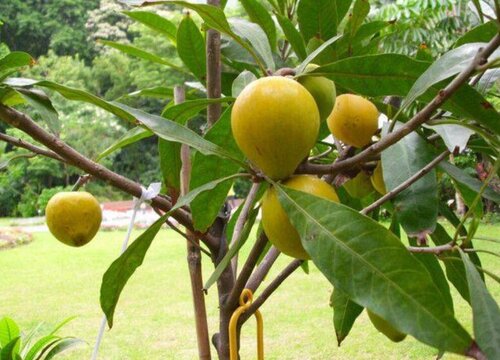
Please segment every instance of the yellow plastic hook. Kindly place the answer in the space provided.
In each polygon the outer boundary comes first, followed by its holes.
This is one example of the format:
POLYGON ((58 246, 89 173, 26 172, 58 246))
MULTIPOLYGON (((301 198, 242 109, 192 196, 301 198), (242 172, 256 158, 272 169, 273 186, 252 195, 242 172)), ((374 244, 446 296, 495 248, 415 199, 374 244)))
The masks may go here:
MULTIPOLYGON (((230 360, 238 360, 237 330, 237 325, 239 317, 249 308, 252 303, 253 299, 253 292, 249 289, 244 289, 241 294, 239 300, 240 305, 235 311, 231 317, 229 324, 229 338, 230 360)), ((263 319, 261 314, 257 309, 254 314, 257 322, 257 360, 264 360, 264 351, 263 328, 263 319)))

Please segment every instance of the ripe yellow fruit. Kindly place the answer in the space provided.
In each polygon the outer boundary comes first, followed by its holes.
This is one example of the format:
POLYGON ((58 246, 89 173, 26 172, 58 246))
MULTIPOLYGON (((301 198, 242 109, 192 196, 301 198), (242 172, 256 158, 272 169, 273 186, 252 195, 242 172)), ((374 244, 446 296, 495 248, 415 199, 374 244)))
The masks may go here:
MULTIPOLYGON (((297 79, 311 94, 314 98, 320 113, 320 117, 321 121, 325 121, 332 111, 335 103, 336 95, 336 90, 334 82, 324 77, 308 76, 300 77, 297 79)), ((310 64, 305 67, 305 72, 311 71, 319 67, 317 64, 310 64)))
POLYGON ((346 190, 349 194, 351 196, 355 198, 359 198, 360 199, 372 193, 374 189, 371 183, 371 180, 369 175, 363 171, 360 171, 354 178, 348 181, 343 185, 346 190))
POLYGON ((367 309, 367 312, 370 319, 375 328, 386 336, 394 342, 398 342, 402 341, 406 338, 406 334, 402 333, 395 328, 388 322, 384 319, 367 309))
POLYGON ((308 155, 316 140, 320 126, 319 112, 313 97, 305 88, 296 81, 283 77, 265 77, 251 83, 242 91, 235 102, 232 110, 231 119, 232 132, 237 144, 248 159, 268 176, 275 180, 283 179, 291 175, 302 160, 308 155))
POLYGON ((339 140, 349 145, 360 148, 368 144, 378 128, 378 120, 379 114, 378 110, 374 104, 368 100, 360 96, 351 94, 344 94, 337 97, 333 110, 327 120, 328 126, 332 134, 339 140))
POLYGON ((102 218, 102 212, 99 203, 94 196, 87 192, 75 192, 62 192, 58 193, 51 198, 48 203, 45 210, 47 226, 56 239, 69 246, 79 247, 84 245, 91 241, 99 229, 102 218))
POLYGON ((382 163, 379 161, 371 177, 370 178, 372 184, 376 191, 383 195, 385 195, 387 192, 383 176, 382 163))
MULTIPOLYGON (((290 221, 287 214, 280 204, 275 188, 269 188, 264 196, 262 203, 262 222, 263 228, 271 243, 280 251, 292 257, 300 259, 310 259, 310 257, 302 246, 299 234, 290 221)), ((320 179, 316 177, 308 175, 299 175, 291 178, 284 183, 284 185, 293 189, 305 192, 335 202, 339 202, 338 196, 332 187, 320 179)))

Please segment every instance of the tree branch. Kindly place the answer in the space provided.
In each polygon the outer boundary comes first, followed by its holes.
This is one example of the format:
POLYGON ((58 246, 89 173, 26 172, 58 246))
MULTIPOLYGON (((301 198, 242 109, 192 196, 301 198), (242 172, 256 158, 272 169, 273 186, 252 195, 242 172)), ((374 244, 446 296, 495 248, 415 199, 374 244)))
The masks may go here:
POLYGON ((373 155, 379 153, 399 141, 399 140, 413 131, 428 120, 436 110, 458 90, 462 85, 468 81, 469 77, 475 73, 479 67, 486 63, 488 58, 500 45, 500 36, 498 33, 484 48, 480 49, 478 53, 468 67, 461 72, 443 89, 435 96, 433 100, 407 122, 395 131, 388 134, 378 141, 354 156, 344 160, 336 162, 332 165, 304 164, 297 169, 299 173, 329 174, 333 174, 352 167, 361 162, 366 161, 373 155))
POLYGON ((241 315, 239 322, 241 323, 245 322, 248 318, 252 316, 257 309, 267 300, 282 283, 287 278, 300 266, 303 260, 295 259, 266 287, 257 299, 255 299, 246 312, 241 315))
POLYGON ((37 154, 45 156, 61 162, 66 163, 66 160, 54 152, 37 146, 23 140, 1 133, 0 134, 0 140, 1 140, 10 144, 17 147, 23 148, 37 154))
POLYGON ((383 196, 359 212, 365 215, 369 213, 384 203, 393 198, 400 193, 409 187, 414 183, 427 174, 450 154, 450 153, 447 149, 420 170, 405 181, 392 190, 388 192, 383 196))
POLYGON ((271 247, 260 264, 248 280, 245 287, 251 290, 255 293, 258 288, 265 278, 278 257, 281 253, 276 247, 272 246, 271 247))
MULTIPOLYGON (((56 153, 68 163, 80 169, 96 178, 100 179, 109 183, 115 187, 135 197, 140 198, 142 194, 142 190, 141 185, 125 177, 114 172, 84 156, 61 140, 40 127, 28 116, 10 107, 0 104, 0 119, 10 125, 23 131, 37 141, 56 153)), ((172 215, 177 221, 190 230, 194 230, 193 227, 190 214, 182 209, 178 209, 172 215)), ((157 196, 151 200, 152 205, 166 212, 170 210, 172 206, 170 200, 162 196, 157 196)), ((203 234, 203 240, 210 249, 217 248, 219 242, 209 234, 203 234)))
POLYGON ((453 249, 455 245, 452 243, 448 243, 446 244, 434 247, 420 247, 408 246, 407 248, 410 252, 415 253, 429 253, 438 255, 442 253, 442 252, 449 251, 453 249))
POLYGON ((244 288, 246 283, 252 272, 259 258, 266 246, 268 239, 263 231, 258 238, 251 251, 232 289, 230 294, 227 299, 225 306, 226 309, 233 311, 236 307, 238 305, 239 297, 244 288))

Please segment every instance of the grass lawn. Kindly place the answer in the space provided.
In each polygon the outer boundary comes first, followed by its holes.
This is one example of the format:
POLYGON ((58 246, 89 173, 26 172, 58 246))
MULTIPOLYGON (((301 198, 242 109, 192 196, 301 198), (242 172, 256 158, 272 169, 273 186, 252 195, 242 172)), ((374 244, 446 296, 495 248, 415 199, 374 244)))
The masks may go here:
MULTIPOLYGON (((102 275, 110 264, 118 255, 124 232, 100 232, 93 242, 81 249, 64 246, 45 233, 37 234, 33 243, 14 249, 0 252, 0 317, 7 315, 19 322, 23 329, 31 328, 41 321, 54 324, 74 314, 78 317, 63 329, 62 334, 78 336, 89 344, 67 354, 64 359, 89 359, 102 314, 99 305, 99 291, 102 275)), ((162 230, 154 242, 144 262, 125 288, 117 307, 113 330, 106 332, 100 351, 100 359, 114 360, 135 359, 196 359, 197 351, 185 251, 185 241, 172 231, 162 230)), ((308 276, 300 270, 296 271, 261 309, 264 318, 266 359, 434 359, 437 351, 409 338, 395 345, 375 330, 364 312, 358 319, 351 333, 339 349, 337 345, 332 322, 332 310, 328 306, 331 286, 313 265, 308 276)), ((255 359, 255 322, 249 321, 244 329, 242 348, 242 359, 255 359)), ((218 326, 216 286, 209 290, 207 298, 210 332, 215 332, 218 326)), ((471 322, 468 305, 453 291, 457 318, 470 330, 471 322)), ((500 260, 488 254, 481 254, 484 268, 500 275, 500 260)), ((479 235, 499 237, 500 226, 485 225, 480 228, 479 235)), ((500 244, 476 241, 476 248, 500 251, 500 244)), ((276 274, 291 260, 285 256, 281 256, 271 274, 276 274)), ((488 278, 488 283, 496 299, 500 301, 500 286, 488 278)), ((204 279, 208 278, 212 269, 211 261, 204 259, 204 279)), ((249 240, 242 251, 247 252, 253 242, 249 240)), ((458 359, 462 357, 447 355, 444 359, 458 359)))

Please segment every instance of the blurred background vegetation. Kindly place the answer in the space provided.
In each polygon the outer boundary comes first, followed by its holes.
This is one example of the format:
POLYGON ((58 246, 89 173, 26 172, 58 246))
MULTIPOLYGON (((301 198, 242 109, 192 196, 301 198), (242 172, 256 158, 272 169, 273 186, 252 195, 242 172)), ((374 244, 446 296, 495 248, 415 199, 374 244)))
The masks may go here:
MULTIPOLYGON (((171 87, 194 79, 173 70, 165 70, 164 66, 128 56, 99 43, 99 39, 116 41, 149 50, 174 63, 178 62, 173 46, 165 39, 160 39, 148 28, 134 22, 120 12, 127 9, 115 0, 1 0, 0 6, 0 57, 10 51, 26 51, 36 58, 36 64, 17 76, 50 80, 69 86, 83 89, 109 100, 117 99, 152 113, 160 113, 165 105, 164 100, 148 97, 125 96, 137 90, 159 86, 171 87)), ((468 7, 468 1, 449 0, 372 0, 370 18, 392 22, 392 26, 384 29, 377 44, 388 51, 401 53, 424 60, 430 60, 449 47, 463 34, 479 23, 473 9, 468 7)), ((76 170, 49 159, 35 157, 18 159, 0 172, 0 216, 30 216, 42 214, 47 200, 56 192, 72 186, 79 174, 76 170)), ((67 101, 54 93, 52 98, 63 125, 60 136, 79 151, 93 159, 127 131, 127 124, 91 105, 67 101)), ((145 185, 161 178, 158 163, 158 151, 155 136, 123 149, 104 160, 104 165, 145 185)), ((100 182, 91 182, 86 188, 102 200, 122 200, 123 194, 100 182)), ((455 158, 456 165, 467 169, 470 174, 478 177, 476 165, 480 161, 473 152, 469 152, 455 158)), ((167 6, 148 9, 177 22, 183 15, 178 11, 173 11, 167 6)), ((453 200, 455 195, 449 179, 441 178, 441 197, 453 200)), ((22 151, 0 143, 0 163, 22 151)), ((244 17, 244 11, 237 1, 229 1, 229 12, 244 17)), ((23 139, 23 134, 0 123, 0 131, 23 139)), ((248 185, 240 181, 235 187, 236 196, 241 196, 247 191, 248 185)), ((498 106, 496 94, 489 94, 488 100, 498 106)))

